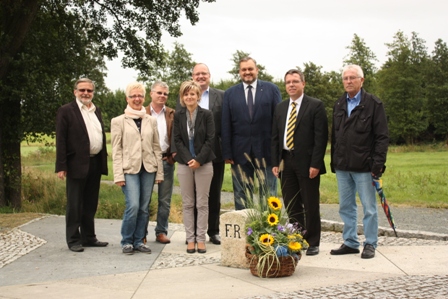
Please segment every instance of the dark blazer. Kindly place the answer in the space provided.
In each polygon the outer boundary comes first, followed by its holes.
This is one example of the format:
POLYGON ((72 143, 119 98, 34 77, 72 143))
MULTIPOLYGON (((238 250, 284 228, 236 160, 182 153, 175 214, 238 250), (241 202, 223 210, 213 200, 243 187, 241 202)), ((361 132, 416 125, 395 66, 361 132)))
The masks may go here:
MULTIPOLYGON (((196 156, 194 159, 203 165, 216 159, 212 149, 214 140, 215 131, 212 112, 198 106, 198 110, 195 123, 194 146, 196 156)), ((173 137, 177 153, 174 159, 179 163, 186 164, 193 158, 189 150, 189 143, 188 132, 187 117, 186 113, 189 113, 184 106, 180 110, 175 112, 174 118, 173 137)))
POLYGON ((213 151, 216 157, 213 162, 223 162, 222 152, 221 129, 222 110, 222 106, 224 91, 209 87, 209 110, 212 112, 215 129, 215 135, 214 142, 213 151))
MULTIPOLYGON (((56 163, 55 172, 66 171, 68 177, 76 179, 85 178, 88 173, 90 161, 90 142, 86 126, 78 105, 75 100, 58 109, 56 121, 56 163)), ((100 108, 96 107, 95 113, 101 123, 103 138, 103 147, 99 154, 101 157, 101 174, 108 175, 106 139, 100 108)))
MULTIPOLYGON (((328 122, 325 109, 323 102, 317 99, 304 95, 297 117, 297 121, 294 136, 294 142, 295 146, 293 159, 296 161, 299 171, 302 176, 309 177, 309 167, 318 168, 321 174, 327 173, 324 160, 328 139, 328 122)), ((272 129, 272 166, 279 166, 282 158, 282 153, 284 141, 284 136, 288 111, 290 101, 289 99, 282 102, 276 107, 272 129)))
POLYGON ((272 122, 275 108, 277 104, 281 102, 281 95, 277 86, 269 82, 257 80, 257 87, 255 95, 255 99, 254 110, 252 119, 250 118, 245 96, 244 85, 240 83, 226 90, 224 94, 222 113, 222 126, 221 131, 223 159, 231 159, 237 164, 245 164, 247 161, 244 155, 253 152, 256 158, 260 160, 264 157, 267 164, 271 166, 271 138, 272 122))
MULTIPOLYGON (((213 147, 213 151, 216 157, 213 162, 223 162, 222 153, 221 130, 222 106, 224 91, 210 87, 209 88, 209 109, 213 115, 213 119, 215 127, 215 135, 213 147)), ((176 105, 176 111, 177 111, 183 108, 180 104, 180 99, 179 96, 176 105)))

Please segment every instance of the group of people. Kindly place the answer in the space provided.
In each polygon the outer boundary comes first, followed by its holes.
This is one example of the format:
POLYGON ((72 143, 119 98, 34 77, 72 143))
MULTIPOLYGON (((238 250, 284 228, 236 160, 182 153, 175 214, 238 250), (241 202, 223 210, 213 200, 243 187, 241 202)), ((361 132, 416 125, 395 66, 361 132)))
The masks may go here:
MULTIPOLYGON (((278 87, 273 83, 259 80, 257 62, 249 56, 239 62, 239 74, 242 82, 224 92, 210 87, 210 71, 204 63, 194 65, 191 81, 182 82, 179 92, 179 100, 175 110, 165 106, 170 89, 166 83, 157 80, 151 87, 151 104, 145 108, 145 86, 137 82, 129 84, 126 90, 127 106, 123 114, 111 120, 112 153, 115 184, 122 188, 126 204, 121 231, 122 253, 131 254, 136 251, 150 253, 151 249, 145 244, 149 217, 149 206, 154 185, 158 184, 158 201, 156 241, 165 244, 169 243, 168 227, 175 163, 182 196, 183 215, 188 253, 206 253, 206 234, 212 243, 220 245, 219 224, 221 191, 226 163, 231 164, 235 206, 236 210, 245 209, 252 198, 257 170, 264 174, 260 197, 277 196, 277 180, 280 179, 282 196, 290 221, 300 227, 309 245, 305 255, 318 255, 321 237, 320 200, 320 175, 327 173, 324 161, 329 135, 327 115, 323 102, 304 93, 306 83, 304 75, 298 68, 287 71, 284 78, 288 100, 283 101, 278 87)), ((364 209, 364 232, 366 239, 363 245, 362 258, 374 258, 378 238, 378 214, 372 178, 378 178, 384 172, 389 139, 386 117, 382 101, 362 88, 364 77, 361 67, 353 64, 343 67, 342 77, 345 93, 334 104, 331 137, 331 170, 336 173, 338 187, 341 218, 344 222, 343 243, 339 249, 330 250, 332 255, 359 253, 356 194, 358 194, 364 209)), ((56 137, 57 151, 56 171, 60 179, 67 178, 66 240, 70 251, 81 252, 87 246, 108 246, 107 242, 97 241, 94 228, 94 216, 96 212, 101 174, 107 174, 105 136, 100 110, 92 102, 95 87, 91 80, 86 78, 76 81, 74 93, 76 100, 58 109, 56 137)))

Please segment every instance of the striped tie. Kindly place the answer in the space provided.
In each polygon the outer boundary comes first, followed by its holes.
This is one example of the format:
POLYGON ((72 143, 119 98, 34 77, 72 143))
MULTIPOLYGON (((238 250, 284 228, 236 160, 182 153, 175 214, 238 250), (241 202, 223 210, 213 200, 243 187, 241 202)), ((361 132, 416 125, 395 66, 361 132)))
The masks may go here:
POLYGON ((294 147, 294 133, 296 122, 296 117, 297 119, 296 112, 296 105, 298 105, 294 102, 292 102, 292 108, 289 117, 287 126, 286 143, 287 146, 291 151, 294 147))

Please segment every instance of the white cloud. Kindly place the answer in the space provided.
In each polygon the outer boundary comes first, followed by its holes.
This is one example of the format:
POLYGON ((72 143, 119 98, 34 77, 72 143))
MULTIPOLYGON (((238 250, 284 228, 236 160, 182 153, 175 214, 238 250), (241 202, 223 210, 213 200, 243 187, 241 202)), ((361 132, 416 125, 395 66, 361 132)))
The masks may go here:
MULTIPOLYGON (((340 70, 344 58, 348 53, 347 47, 355 34, 364 39, 367 45, 377 55, 379 67, 385 61, 387 52, 386 43, 392 42, 394 34, 400 30, 409 36, 413 31, 418 33, 420 38, 426 41, 428 52, 432 51, 435 41, 440 38, 448 43, 446 13, 448 9, 448 2, 433 0, 379 0, 373 1, 335 0, 317 0, 313 1, 291 0, 218 0, 214 3, 199 3, 199 22, 194 26, 184 19, 180 20, 183 36, 175 39, 165 34, 162 40, 166 48, 172 50, 174 41, 183 44, 188 52, 192 53, 194 61, 206 63, 210 68, 213 81, 231 78, 227 72, 232 68, 231 55, 239 49, 248 52, 276 78, 282 78, 284 73, 292 67, 301 66, 306 62, 312 62, 323 67, 325 71, 340 70)), ((136 79, 137 72, 132 70, 122 70, 118 61, 107 63, 109 73, 106 83, 110 89, 124 88, 126 84, 136 79)))

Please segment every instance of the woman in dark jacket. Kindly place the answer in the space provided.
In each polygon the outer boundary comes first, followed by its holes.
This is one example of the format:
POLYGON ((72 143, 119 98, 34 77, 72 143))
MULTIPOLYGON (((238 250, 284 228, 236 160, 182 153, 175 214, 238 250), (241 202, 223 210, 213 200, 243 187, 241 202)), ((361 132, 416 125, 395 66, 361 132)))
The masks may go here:
POLYGON ((181 190, 183 209, 183 220, 186 232, 187 246, 187 252, 192 253, 196 252, 195 244, 197 241, 197 251, 204 254, 206 250, 205 244, 208 219, 208 205, 209 189, 213 174, 212 160, 216 158, 211 148, 214 141, 214 126, 212 113, 208 110, 202 109, 198 104, 201 97, 201 89, 199 85, 192 81, 187 81, 182 83, 179 94, 182 108, 175 113, 174 120, 173 136, 176 150, 175 160, 179 163, 177 173, 181 190), (195 224, 194 210, 197 209, 197 219, 195 224), (195 234, 195 225, 196 227, 196 237, 195 234))

